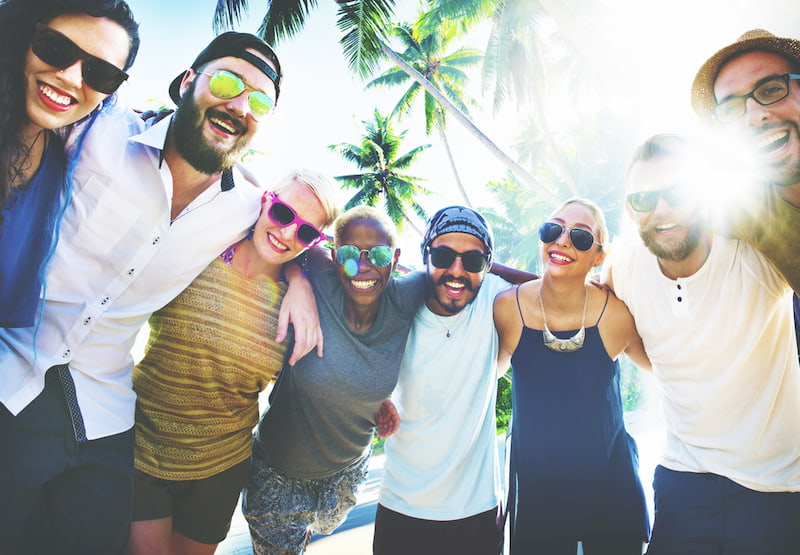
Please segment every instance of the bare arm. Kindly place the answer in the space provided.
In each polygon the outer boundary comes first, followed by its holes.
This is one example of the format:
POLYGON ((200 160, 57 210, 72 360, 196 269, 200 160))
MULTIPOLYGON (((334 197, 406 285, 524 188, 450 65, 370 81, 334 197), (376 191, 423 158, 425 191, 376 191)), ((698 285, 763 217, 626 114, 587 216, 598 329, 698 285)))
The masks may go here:
POLYGON ((522 328, 522 323, 516 301, 516 288, 509 288, 496 296, 493 309, 494 321, 499 337, 499 346, 497 364, 498 371, 502 376, 509 367, 511 358, 518 344, 522 328))
POLYGON ((651 364, 644 348, 642 340, 636 328, 634 318, 625 304, 609 292, 608 306, 599 326, 601 337, 608 353, 611 358, 616 360, 619 355, 624 353, 639 367, 644 370, 651 371, 651 364))
POLYGON ((295 345, 292 353, 288 361, 290 365, 294 365, 299 359, 316 347, 318 357, 323 357, 323 336, 319 321, 317 308, 313 290, 310 283, 303 274, 301 269, 296 263, 286 263, 284 267, 284 273, 289 286, 283 300, 279 314, 276 341, 281 342, 285 339, 290 322, 294 327, 295 345))
POLYGON ((521 284, 534 279, 539 279, 539 275, 506 266, 495 262, 493 262, 489 271, 494 274, 513 284, 521 284))

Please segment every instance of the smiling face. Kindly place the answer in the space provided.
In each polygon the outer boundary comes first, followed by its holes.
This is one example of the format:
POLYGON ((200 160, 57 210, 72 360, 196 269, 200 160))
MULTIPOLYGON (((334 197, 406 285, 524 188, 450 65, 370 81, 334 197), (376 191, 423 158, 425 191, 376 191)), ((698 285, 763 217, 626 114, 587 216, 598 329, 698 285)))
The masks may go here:
MULTIPOLYGON (((274 84, 265 74, 247 61, 234 57, 225 57, 211 61, 196 72, 189 69, 181 84, 181 101, 173 121, 174 144, 178 152, 197 170, 210 175, 233 166, 245 151, 259 128, 259 122, 250 111, 248 90, 234 98, 224 99, 217 98, 209 91, 209 78, 218 70, 226 70, 242 78, 250 88, 262 91, 274 99, 276 95, 274 84)), ((262 54, 249 48, 248 52, 267 60, 262 54)))
POLYGON ((598 241, 601 235, 600 226, 592 211, 586 206, 578 203, 569 203, 553 215, 549 221, 557 223, 565 227, 565 231, 554 241, 550 243, 544 243, 540 241, 540 253, 543 265, 543 273, 555 276, 573 276, 583 280, 594 267, 602 263, 605 256, 598 241), (581 251, 575 248, 571 240, 569 232, 573 228, 589 231, 596 240, 588 251, 581 251))
MULTIPOLYGON (((82 73, 83 61, 78 60, 67 68, 59 69, 44 62, 29 49, 25 55, 24 74, 26 93, 26 111, 33 130, 59 128, 79 120, 96 108, 108 95, 94 90, 83 81, 82 73)), ((110 19, 82 14, 62 14, 45 23, 45 27, 55 30, 69 39, 85 52, 109 62, 120 69, 125 65, 130 49, 130 38, 122 26, 110 19)))
MULTIPOLYGON (((770 181, 782 186, 800 185, 800 80, 790 79, 789 84, 789 96, 769 106, 762 106, 750 97, 746 103, 747 112, 742 117, 724 126, 742 135, 758 158, 760 166, 767 172, 765 177, 770 181)), ((719 103, 729 97, 747 95, 766 78, 797 72, 789 60, 779 54, 765 51, 752 51, 732 59, 722 66, 714 83, 715 98, 719 103)))
MULTIPOLYGON (((380 302, 380 296, 388 284, 391 277, 391 273, 396 267, 400 252, 399 249, 395 249, 391 264, 384 267, 378 267, 370 262, 367 253, 362 252, 358 262, 358 272, 352 275, 346 270, 345 266, 338 262, 334 251, 333 255, 335 270, 349 302, 360 305, 372 305, 380 302)), ((337 233, 336 242, 337 249, 343 245, 352 245, 363 251, 367 251, 377 246, 388 246, 393 248, 391 237, 378 222, 368 219, 354 219, 337 233)))
MULTIPOLYGON (((453 315, 458 313, 474 300, 488 270, 488 266, 478 273, 465 271, 461 257, 456 257, 449 268, 436 268, 431 261, 431 256, 428 256, 427 267, 429 291, 426 301, 428 308, 437 315, 453 315)), ((445 247, 457 253, 463 253, 474 251, 486 254, 487 249, 483 242, 475 236, 467 233, 454 232, 443 234, 435 238, 430 244, 430 248, 445 247)))
MULTIPOLYGON (((698 203, 689 198, 680 206, 672 206, 663 198, 659 198, 653 210, 645 212, 634 211, 627 203, 626 207, 629 215, 637 225, 640 236, 650 251, 660 259, 676 262, 683 261, 698 249, 704 229, 698 203)), ((628 179, 628 193, 669 189, 674 187, 683 188, 695 181, 693 175, 686 175, 691 171, 678 154, 666 154, 662 156, 634 163, 629 170, 628 179)))
MULTIPOLYGON (((305 250, 305 246, 299 242, 296 235, 298 226, 297 222, 282 227, 274 223, 269 216, 270 201, 266 200, 262 205, 261 213, 255 225, 252 240, 257 253, 265 262, 275 265, 280 265, 294 258, 305 250)), ((280 191, 278 198, 292 208, 299 217, 320 229, 326 224, 326 211, 316 194, 303 183, 295 181, 292 185, 280 191)))

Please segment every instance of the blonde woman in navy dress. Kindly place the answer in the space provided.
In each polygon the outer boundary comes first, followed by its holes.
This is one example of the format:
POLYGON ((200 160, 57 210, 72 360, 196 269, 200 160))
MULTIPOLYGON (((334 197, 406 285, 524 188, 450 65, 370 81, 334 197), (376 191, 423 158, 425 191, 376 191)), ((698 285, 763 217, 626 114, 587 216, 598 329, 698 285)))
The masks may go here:
POLYGON ((500 339, 499 368, 506 368, 510 359, 513 370, 513 406, 509 488, 510 554, 575 555, 578 541, 582 542, 584 555, 640 555, 650 529, 643 492, 637 473, 638 459, 635 443, 624 428, 619 383, 620 368, 617 359, 624 352, 641 367, 650 367, 630 312, 611 292, 587 284, 587 275, 603 262, 608 234, 602 212, 591 200, 572 199, 564 203, 540 229, 540 250, 543 278, 503 292, 495 299, 494 316, 500 339))

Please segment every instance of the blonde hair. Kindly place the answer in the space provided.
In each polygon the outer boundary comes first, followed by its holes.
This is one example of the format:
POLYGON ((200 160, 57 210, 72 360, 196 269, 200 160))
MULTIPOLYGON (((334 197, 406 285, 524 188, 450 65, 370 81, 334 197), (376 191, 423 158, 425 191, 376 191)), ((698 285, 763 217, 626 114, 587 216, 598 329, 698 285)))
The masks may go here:
POLYGON ((290 172, 277 184, 273 190, 276 195, 290 188, 296 182, 301 183, 310 189, 317 197, 322 205, 326 215, 326 220, 322 227, 326 229, 332 225, 339 215, 339 209, 336 198, 336 192, 338 188, 334 180, 326 174, 315 170, 304 168, 298 168, 290 172))
POLYGON ((551 213, 550 218, 554 217, 569 205, 576 204, 587 208, 592 214, 597 224, 597 228, 595 231, 599 249, 599 252, 604 252, 604 247, 608 246, 609 234, 605 217, 601 208, 595 203, 589 199, 577 197, 573 197, 565 201, 551 213))
POLYGON ((365 221, 373 222, 379 225, 386 235, 389 240, 389 246, 395 248, 398 241, 396 227, 387 214, 374 207, 367 205, 359 205, 348 210, 339 216, 335 223, 334 234, 334 243, 339 247, 339 239, 343 233, 346 227, 356 222, 365 221))

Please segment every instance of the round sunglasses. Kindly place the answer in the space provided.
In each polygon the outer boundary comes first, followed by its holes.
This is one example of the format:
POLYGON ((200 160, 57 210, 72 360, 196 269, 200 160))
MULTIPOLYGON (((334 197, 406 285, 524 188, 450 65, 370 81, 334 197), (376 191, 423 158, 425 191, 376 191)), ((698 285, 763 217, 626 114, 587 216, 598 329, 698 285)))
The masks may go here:
POLYGON ((342 245, 336 249, 336 256, 339 263, 344 266, 359 262, 361 258, 362 253, 367 253, 369 262, 376 267, 382 268, 388 266, 392 261, 394 251, 391 247, 382 245, 375 246, 370 249, 360 249, 353 245, 342 245))
POLYGON ((103 94, 112 94, 129 77, 126 73, 109 62, 85 52, 71 40, 61 33, 50 28, 41 26, 37 30, 31 44, 31 50, 40 60, 49 65, 59 69, 65 69, 71 66, 79 60, 83 62, 81 66, 82 78, 85 84, 91 88, 103 94))
POLYGON ((542 242, 546 244, 552 243, 559 239, 567 229, 569 232, 569 239, 576 250, 583 252, 590 250, 596 241, 594 235, 589 231, 578 227, 567 228, 563 225, 555 222, 546 222, 539 228, 539 237, 542 242))
POLYGON ((262 91, 253 88, 246 84, 244 80, 239 76, 227 70, 218 70, 213 73, 208 73, 198 72, 199 75, 204 75, 209 77, 209 91, 216 97, 220 99, 226 100, 234 98, 249 90, 248 101, 252 116, 256 119, 266 116, 274 106, 275 102, 272 98, 262 91))
POLYGON ((462 264, 465 271, 472 273, 478 273, 484 270, 490 261, 490 255, 475 250, 462 253, 457 252, 447 247, 428 247, 428 252, 430 260, 433 266, 440 269, 449 269, 455 261, 456 258, 461 258, 462 264))
POLYGON ((306 247, 312 247, 325 237, 323 233, 314 225, 298 217, 295 211, 286 203, 282 201, 273 193, 268 191, 263 194, 262 201, 262 205, 269 199, 270 205, 267 211, 268 218, 275 224, 281 227, 285 227, 294 223, 298 224, 296 230, 296 237, 299 243, 306 247))

